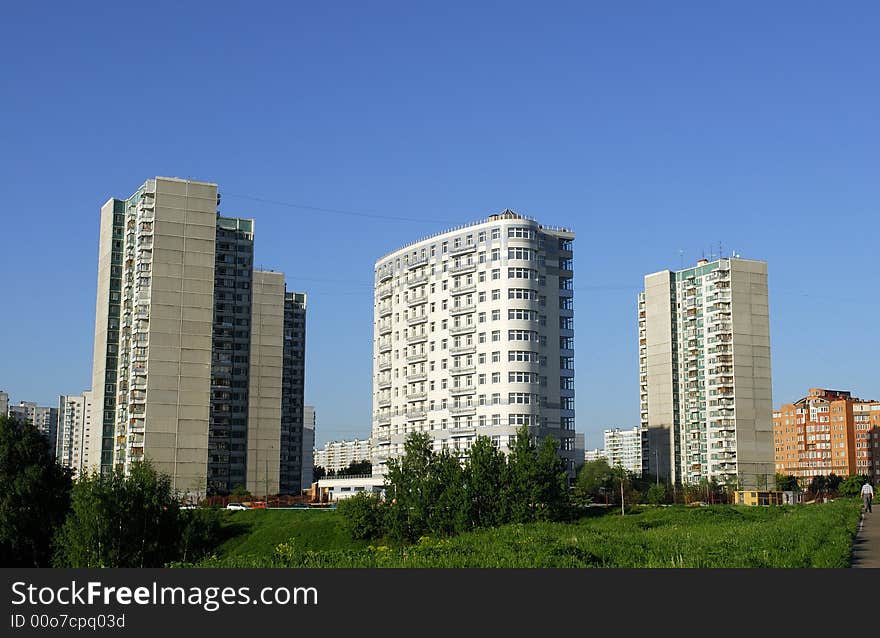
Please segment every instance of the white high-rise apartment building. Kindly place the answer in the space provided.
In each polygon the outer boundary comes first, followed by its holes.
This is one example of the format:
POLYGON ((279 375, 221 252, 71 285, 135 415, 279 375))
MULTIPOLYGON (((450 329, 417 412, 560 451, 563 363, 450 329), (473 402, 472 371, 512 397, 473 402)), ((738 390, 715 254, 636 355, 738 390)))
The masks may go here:
POLYGON ((641 423, 648 430, 648 471, 677 483, 696 483, 705 478, 754 488, 773 478, 774 466, 767 266, 766 262, 724 257, 714 261, 700 260, 696 266, 675 272, 667 270, 645 276, 645 289, 638 297, 641 423))
POLYGON ((327 471, 338 472, 345 469, 353 462, 371 460, 371 443, 369 439, 356 439, 327 442, 322 450, 314 450, 314 465, 323 467, 327 471))
POLYGON ((35 402, 21 401, 16 405, 8 405, 8 416, 22 422, 28 422, 35 426, 48 441, 53 455, 55 454, 56 446, 58 418, 58 408, 38 406, 35 402))
POLYGON ((640 476, 643 471, 643 449, 646 443, 646 430, 640 426, 630 429, 624 430, 620 428, 605 429, 603 433, 604 439, 604 451, 609 464, 611 467, 621 466, 628 471, 640 476))
POLYGON ((88 467, 88 451, 91 432, 92 393, 88 391, 78 395, 61 395, 59 399, 57 440, 56 445, 56 457, 59 463, 70 468, 76 473, 88 467))
POLYGON ((546 227, 507 209, 480 222, 456 228, 407 245, 377 260, 375 268, 374 375, 373 398, 373 472, 385 473, 387 459, 403 454, 405 440, 412 432, 426 432, 433 438, 435 450, 451 450, 463 458, 478 435, 489 437, 500 450, 508 451, 520 426, 526 425, 537 439, 552 435, 560 442, 560 454, 574 471, 574 343, 572 242, 575 234, 567 229, 546 227))

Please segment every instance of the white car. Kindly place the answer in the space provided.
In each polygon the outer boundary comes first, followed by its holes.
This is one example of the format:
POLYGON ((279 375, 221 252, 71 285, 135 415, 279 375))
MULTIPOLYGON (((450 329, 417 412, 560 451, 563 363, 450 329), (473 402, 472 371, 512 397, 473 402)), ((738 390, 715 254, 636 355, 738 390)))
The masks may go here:
POLYGON ((249 508, 241 503, 229 503, 226 507, 227 510, 248 510, 249 508))

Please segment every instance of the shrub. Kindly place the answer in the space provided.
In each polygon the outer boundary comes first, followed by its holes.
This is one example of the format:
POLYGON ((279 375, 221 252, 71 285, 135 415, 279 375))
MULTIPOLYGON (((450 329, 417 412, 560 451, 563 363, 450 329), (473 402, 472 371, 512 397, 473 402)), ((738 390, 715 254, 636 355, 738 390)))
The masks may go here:
POLYGON ((339 501, 337 505, 337 510, 343 518, 343 523, 347 531, 353 539, 362 540, 382 537, 386 532, 384 506, 379 495, 362 492, 353 497, 339 501))

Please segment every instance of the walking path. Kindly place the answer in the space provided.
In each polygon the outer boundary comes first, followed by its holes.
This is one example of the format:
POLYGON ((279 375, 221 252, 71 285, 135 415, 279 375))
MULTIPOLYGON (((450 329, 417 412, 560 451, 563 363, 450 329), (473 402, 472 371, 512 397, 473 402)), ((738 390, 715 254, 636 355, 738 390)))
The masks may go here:
MULTIPOLYGON (((863 512, 859 530, 854 541, 851 567, 856 568, 880 568, 880 509, 876 512, 863 512)), ((875 502, 873 506, 877 507, 880 503, 875 502)))

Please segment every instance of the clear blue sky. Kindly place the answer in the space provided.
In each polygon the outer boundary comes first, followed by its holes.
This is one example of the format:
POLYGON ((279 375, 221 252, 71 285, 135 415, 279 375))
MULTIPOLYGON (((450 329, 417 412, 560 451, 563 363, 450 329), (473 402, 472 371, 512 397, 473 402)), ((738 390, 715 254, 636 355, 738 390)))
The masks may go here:
POLYGON ((601 446, 601 428, 638 424, 636 294, 645 273, 692 263, 717 244, 769 263, 774 405, 797 399, 812 385, 849 389, 862 396, 880 397, 877 368, 880 103, 880 10, 875 2, 724 2, 532 3, 290 2, 268 7, 260 3, 77 3, 6 3, 0 33, 3 73, 0 89, 0 203, 3 213, 0 256, 0 384, 14 399, 53 403, 59 393, 78 392, 90 386, 99 208, 111 196, 125 197, 152 175, 188 177, 220 183, 224 213, 256 218, 256 263, 286 272, 290 288, 309 293, 306 400, 318 409, 318 442, 369 433, 371 408, 372 268, 377 257, 411 240, 509 207, 545 222, 575 228, 577 426, 591 447, 601 446), (413 220, 398 221, 280 206, 261 199, 413 220))

